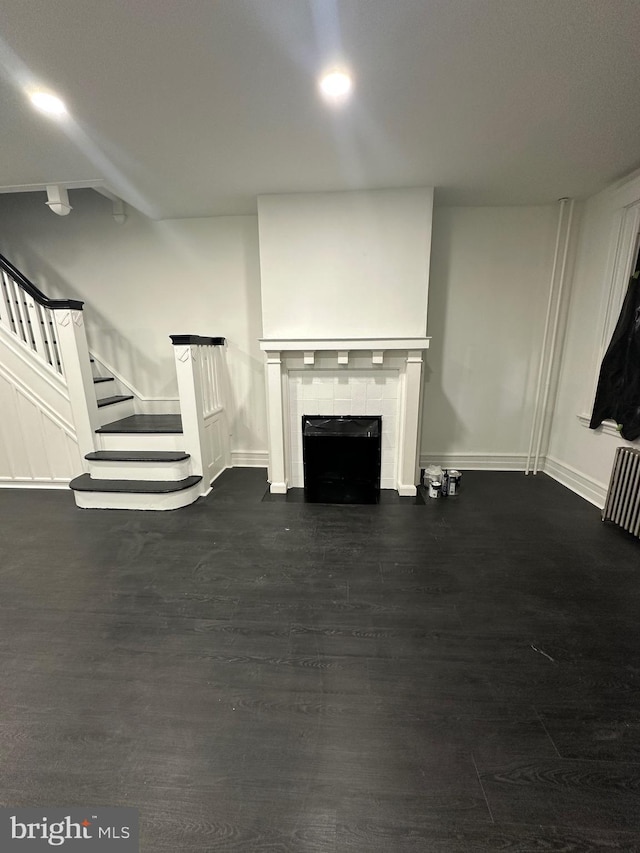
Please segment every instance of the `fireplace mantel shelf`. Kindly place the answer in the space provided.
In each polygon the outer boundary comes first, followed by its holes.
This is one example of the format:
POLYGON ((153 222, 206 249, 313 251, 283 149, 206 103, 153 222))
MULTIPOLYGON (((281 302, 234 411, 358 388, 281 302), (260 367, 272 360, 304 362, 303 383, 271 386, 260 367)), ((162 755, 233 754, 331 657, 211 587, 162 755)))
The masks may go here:
POLYGON ((320 351, 394 351, 425 350, 429 348, 430 337, 402 338, 388 338, 349 338, 275 339, 260 338, 260 348, 267 352, 297 352, 320 351))

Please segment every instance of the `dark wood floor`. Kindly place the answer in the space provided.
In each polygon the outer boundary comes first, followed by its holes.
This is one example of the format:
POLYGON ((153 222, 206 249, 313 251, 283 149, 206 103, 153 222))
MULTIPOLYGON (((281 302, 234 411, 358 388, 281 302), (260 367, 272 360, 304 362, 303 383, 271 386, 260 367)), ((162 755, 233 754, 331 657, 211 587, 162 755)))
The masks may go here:
POLYGON ((359 507, 264 501, 264 471, 237 470, 223 474, 210 497, 182 511, 153 513, 75 509, 70 492, 0 491, 0 803, 15 806, 126 805, 140 808, 143 853, 373 853, 640 850, 640 542, 601 522, 597 510, 543 475, 466 473, 458 499, 359 507))

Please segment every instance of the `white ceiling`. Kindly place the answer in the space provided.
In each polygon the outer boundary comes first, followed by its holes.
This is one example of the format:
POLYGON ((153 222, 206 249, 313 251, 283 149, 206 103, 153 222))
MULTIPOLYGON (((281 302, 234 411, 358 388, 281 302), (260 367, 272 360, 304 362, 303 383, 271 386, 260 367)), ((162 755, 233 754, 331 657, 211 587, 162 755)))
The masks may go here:
POLYGON ((0 0, 0 188, 58 182, 89 185, 100 181, 131 204, 157 218, 255 212, 258 193, 435 185, 439 204, 535 204, 588 195, 640 166, 640 0, 285 0, 0 0), (348 108, 332 112, 316 94, 316 74, 337 60, 347 61, 355 73, 355 96, 348 108), (51 87, 67 101, 72 117, 59 125, 34 112, 22 91, 33 84, 51 87))

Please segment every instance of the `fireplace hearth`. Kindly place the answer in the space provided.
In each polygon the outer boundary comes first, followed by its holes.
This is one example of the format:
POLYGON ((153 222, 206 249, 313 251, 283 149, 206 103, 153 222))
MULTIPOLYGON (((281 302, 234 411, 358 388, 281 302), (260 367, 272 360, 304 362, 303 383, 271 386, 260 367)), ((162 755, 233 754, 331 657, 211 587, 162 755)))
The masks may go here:
POLYGON ((380 493, 382 416, 312 416, 302 415, 303 456, 305 499, 310 502, 356 504, 378 504, 380 493))

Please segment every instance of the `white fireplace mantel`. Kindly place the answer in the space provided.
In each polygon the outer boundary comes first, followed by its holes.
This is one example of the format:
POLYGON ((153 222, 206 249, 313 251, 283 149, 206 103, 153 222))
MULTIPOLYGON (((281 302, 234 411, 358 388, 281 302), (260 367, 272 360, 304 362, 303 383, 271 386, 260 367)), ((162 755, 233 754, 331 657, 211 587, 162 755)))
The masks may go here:
POLYGON ((404 338, 387 338, 346 338, 278 339, 264 338, 260 340, 260 348, 264 351, 295 351, 300 352, 308 350, 321 351, 338 351, 347 350, 364 351, 425 350, 429 348, 430 337, 404 338))
POLYGON ((291 448, 289 400, 289 372, 303 370, 315 371, 333 369, 352 376, 368 368, 397 377, 399 381, 398 413, 394 454, 394 484, 401 496, 415 496, 418 476, 418 462, 422 381, 423 352, 429 348, 429 337, 387 338, 366 338, 260 339, 260 347, 266 354, 266 369, 269 436, 269 471, 270 489, 272 493, 283 494, 287 492, 291 481, 291 448))

